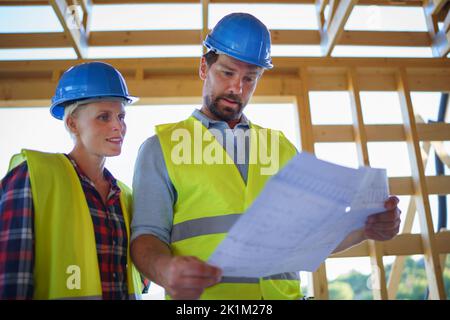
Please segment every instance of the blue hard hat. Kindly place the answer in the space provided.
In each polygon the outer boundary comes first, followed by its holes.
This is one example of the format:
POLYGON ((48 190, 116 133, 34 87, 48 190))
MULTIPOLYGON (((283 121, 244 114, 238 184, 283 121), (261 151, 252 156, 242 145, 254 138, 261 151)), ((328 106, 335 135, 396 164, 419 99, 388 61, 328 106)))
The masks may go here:
POLYGON ((255 17, 246 13, 232 13, 222 18, 213 29, 204 41, 204 45, 210 50, 228 55, 236 59, 268 69, 273 67, 270 54, 271 52, 271 44, 270 33, 266 26, 259 20, 255 17))
POLYGON ((102 62, 89 62, 77 65, 70 68, 61 76, 55 94, 52 98, 52 104, 50 110, 53 117, 62 120, 64 115, 64 110, 65 106, 78 101, 91 101, 112 98, 121 99, 129 104, 133 103, 139 99, 129 95, 127 87, 124 79, 120 72, 110 65, 102 62))

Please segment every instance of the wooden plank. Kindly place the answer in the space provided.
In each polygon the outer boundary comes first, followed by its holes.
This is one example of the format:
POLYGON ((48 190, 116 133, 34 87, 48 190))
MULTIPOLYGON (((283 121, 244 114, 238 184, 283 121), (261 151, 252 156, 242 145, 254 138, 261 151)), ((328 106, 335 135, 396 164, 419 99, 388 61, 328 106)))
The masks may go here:
MULTIPOLYGON (((136 68, 133 71, 124 75, 130 92, 134 95, 145 98, 151 98, 190 97, 201 94, 202 82, 196 75, 177 75, 161 77, 146 77, 144 72, 143 80, 136 81, 136 68)), ((14 80, 8 79, 0 80, 0 105, 12 105, 7 102, 16 100, 36 100, 49 99, 54 93, 56 83, 51 81, 51 72, 45 82, 40 79, 32 79, 14 80)), ((258 96, 274 96, 285 95, 294 96, 299 85, 299 81, 290 81, 283 77, 271 77, 267 76, 260 84, 255 93, 258 96)))
MULTIPOLYGON (((399 195, 414 195, 414 183, 412 177, 389 177, 389 186, 391 193, 399 195)), ((440 194, 444 195, 446 194, 450 194, 450 176, 426 176, 425 180, 428 187, 429 194, 440 194)))
POLYGON ((308 76, 308 72, 306 68, 301 68, 299 73, 300 79, 300 84, 298 89, 297 98, 297 108, 299 119, 300 132, 301 140, 301 147, 302 151, 306 151, 314 154, 314 144, 310 106, 308 82, 309 82, 308 76))
MULTIPOLYGON (((388 297, 392 300, 396 299, 397 292, 403 270, 405 260, 405 256, 397 256, 392 264, 391 271, 389 275, 388 284, 388 297)), ((403 214, 404 218, 404 222, 403 227, 401 234, 406 234, 411 233, 414 221, 416 210, 416 206, 413 197, 410 197, 407 209, 407 212, 403 214)), ((424 169, 426 167, 429 157, 429 153, 431 148, 431 144, 429 142, 425 142, 422 147, 422 150, 425 157, 422 157, 424 169)))
MULTIPOLYGON (((208 21, 209 23, 209 0, 201 0, 202 8, 202 30, 200 42, 204 41, 209 32, 208 21)), ((203 53, 207 53, 207 49, 204 45, 203 48, 203 53)))
POLYGON ((325 21, 325 17, 324 12, 325 8, 329 1, 330 0, 316 0, 315 5, 316 10, 316 14, 318 22, 319 29, 321 29, 324 27, 325 21))
MULTIPOLYGON (((355 135, 351 125, 314 125, 313 128, 314 142, 351 142, 355 141, 355 135)), ((392 124, 383 124, 379 125, 365 125, 365 129, 368 143, 369 142, 405 141, 405 133, 402 125, 392 124)), ((420 141, 432 141, 443 154, 445 152, 445 148, 443 148, 439 141, 446 141, 450 140, 450 123, 431 123, 429 124, 417 124, 418 137, 420 141)), ((448 162, 448 156, 443 155, 444 161, 448 162)))
POLYGON ((35 33, 31 34, 25 33, 10 33, 12 34, 4 33, 0 33, 0 48, 3 49, 28 48, 49 48, 66 47, 70 47, 71 43, 66 33, 62 32, 53 32, 51 33, 35 33))
MULTIPOLYGON (((441 91, 450 91, 450 64, 447 59, 400 59, 320 58, 274 58, 275 68, 265 73, 255 93, 255 97, 272 96, 297 96, 299 79, 298 68, 305 67, 308 71, 308 90, 347 90, 346 68, 351 67, 356 68, 360 90, 396 90, 395 78, 391 68, 397 64, 405 67, 408 71, 407 77, 410 88, 419 91, 427 91, 431 89, 441 91)), ((0 61, 0 79, 8 81, 0 83, 0 100, 8 101, 8 105, 14 104, 13 100, 37 100, 51 97, 52 93, 44 92, 35 89, 50 79, 54 70, 66 70, 77 62, 70 60, 48 61, 0 61), (7 83, 17 83, 21 90, 16 90, 7 83)), ((198 64, 198 58, 150 58, 148 59, 109 59, 103 60, 117 67, 125 76, 136 74, 136 69, 142 69, 146 78, 161 79, 168 85, 177 85, 176 76, 185 81, 192 81, 200 83, 197 76, 198 64)), ((367 137, 368 141, 399 141, 404 140, 404 134, 401 127, 377 127, 366 126, 367 137)), ((447 140, 449 129, 448 124, 434 124, 423 127, 427 133, 422 135, 422 125, 418 125, 419 139, 424 140, 429 139, 434 141, 447 140), (440 129, 431 129, 440 125, 440 129)), ((318 134, 314 127, 314 139, 319 142, 333 141, 353 141, 353 134, 350 127, 349 133, 338 134, 328 137, 326 133, 318 134)), ((173 90, 168 87, 157 93, 156 98, 162 96, 167 97, 173 90)), ((153 91, 144 91, 141 96, 150 98, 153 91)), ((182 91, 181 96, 190 96, 192 93, 182 91)))
POLYGON ((450 31, 446 31, 440 30, 435 36, 432 43, 432 48, 434 56, 439 57, 446 57, 447 55, 450 51, 450 31))
MULTIPOLYGON (((50 68, 46 71, 33 70, 33 64, 29 64, 29 70, 24 69, 13 71, 0 69, 0 80, 7 78, 8 82, 0 81, 0 99, 2 103, 9 101, 7 105, 18 104, 11 100, 38 100, 52 95, 35 89, 51 79, 52 70, 65 70, 76 62, 72 62, 66 66, 55 64, 55 67, 50 68), (9 85, 17 83, 22 91, 16 90, 9 85)), ((255 93, 254 98, 279 95, 281 100, 287 97, 296 97, 296 87, 299 81, 297 77, 293 77, 288 74, 278 74, 267 72, 262 79, 255 93)), ((153 65, 149 70, 146 66, 142 67, 146 78, 161 79, 169 85, 178 85, 179 81, 175 80, 178 76, 180 81, 192 81, 200 83, 195 74, 196 70, 195 65, 185 65, 176 70, 169 67, 164 70, 162 66, 153 65), (167 81, 167 77, 172 77, 172 81, 167 81)), ((313 133, 315 142, 354 142, 353 134, 351 126, 332 125, 330 126, 314 126, 313 133)), ((404 141, 404 132, 395 125, 367 125, 366 129, 368 141, 404 141)), ((342 86, 327 86, 336 77, 332 76, 322 76, 320 87, 316 82, 312 82, 310 86, 319 91, 342 90, 346 83, 345 78, 338 77, 342 81, 342 86)), ((431 131, 425 135, 419 134, 420 140, 432 139, 437 140, 450 140, 446 137, 448 131, 431 131)), ((129 68, 124 62, 120 62, 118 68, 122 73, 135 74, 138 67, 129 68)), ((162 88, 162 92, 156 92, 156 97, 167 96, 174 91, 170 88, 162 88)), ((154 91, 144 91, 139 94, 143 97, 153 97, 154 91)), ((181 96, 191 96, 193 92, 186 92, 180 91, 181 96)), ((449 124, 439 125, 448 130, 449 124)), ((450 82, 440 86, 449 86, 450 82)), ((360 88, 365 85, 362 81, 360 88)), ((6 105, 0 103, 0 107, 6 105)))
MULTIPOLYGON (((147 30, 113 31, 98 31, 90 32, 88 42, 90 46, 126 46, 149 45, 199 45, 209 32, 206 28, 201 30, 147 30)), ((369 31, 343 31, 341 38, 338 40, 338 44, 343 45, 376 46, 405 46, 422 47, 431 45, 431 39, 427 32, 391 32, 369 31)), ((64 32, 52 32, 50 33, 4 33, 0 34, 0 48, 40 48, 67 47, 71 45, 70 40, 64 32)), ((272 43, 275 45, 320 45, 320 32, 317 30, 271 30, 272 43)))
POLYGON ((448 154, 444 145, 441 141, 434 141, 432 142, 433 148, 434 148, 436 153, 442 162, 450 169, 450 155, 448 154))
POLYGON ((349 90, 351 111, 353 123, 352 129, 353 129, 354 140, 356 143, 358 159, 359 164, 363 166, 370 166, 369 157, 367 146, 367 137, 363 117, 362 107, 360 97, 360 93, 356 71, 353 67, 348 70, 348 86, 349 90))
POLYGON ((346 22, 354 6, 357 2, 357 0, 341 0, 336 8, 336 12, 331 21, 329 27, 321 30, 321 51, 324 56, 329 56, 331 53, 334 47, 342 32, 346 22))
MULTIPOLYGON (((399 234, 393 239, 383 242, 383 255, 386 256, 392 255, 397 256, 404 255, 402 256, 423 254, 424 252, 422 238, 422 234, 399 234)), ((331 255, 330 258, 364 257, 368 257, 369 253, 368 241, 363 241, 363 242, 344 251, 331 255)), ((436 243, 438 254, 450 253, 450 232, 449 230, 436 233, 436 243)))
MULTIPOLYGON (((408 69, 408 76, 412 75, 416 76, 437 75, 441 74, 446 75, 450 73, 450 59, 418 58, 359 58, 311 57, 273 57, 275 68, 266 73, 264 76, 278 72, 277 70, 292 70, 296 75, 299 67, 307 67, 310 75, 320 71, 332 74, 342 74, 346 80, 346 69, 350 67, 356 67, 359 79, 364 74, 375 75, 384 71, 392 73, 394 68, 403 67, 408 69)), ((142 67, 150 71, 194 70, 198 69, 198 58, 181 58, 141 58, 119 59, 107 59, 103 60, 121 69, 124 68, 130 69, 138 67, 142 67)), ((34 61, 0 61, 0 72, 6 71, 51 70, 55 68, 65 68, 73 65, 74 60, 36 60, 34 61)), ((347 90, 346 82, 343 90, 347 90)), ((82 62, 91 61, 87 59, 82 62)), ((411 79, 409 83, 411 86, 411 79)))
MULTIPOLYGON (((308 70, 304 67, 299 70, 300 81, 297 88, 296 99, 296 103, 299 119, 301 146, 302 151, 306 151, 314 154, 314 143, 312 133, 312 126, 310 106, 308 82, 308 70)), ((328 299, 328 286, 325 263, 322 263, 316 271, 309 274, 310 279, 309 284, 310 289, 309 290, 310 294, 316 298, 314 299, 324 300, 328 299)))
POLYGON ((91 32, 89 43, 92 46, 126 46, 149 45, 190 45, 201 44, 200 40, 202 36, 201 31, 197 30, 182 30, 178 31, 170 30, 138 30, 134 31, 111 31, 91 32))
POLYGON ((442 31, 445 32, 446 32, 450 30, 450 10, 449 10, 446 15, 446 16, 444 20, 442 31))
POLYGON ((432 41, 430 35, 426 32, 399 32, 391 31, 387 32, 383 31, 352 31, 344 30, 337 43, 341 45, 375 46, 394 46, 417 47, 429 47, 432 41))
MULTIPOLYGON (((348 70, 348 83, 353 124, 353 129, 357 150, 359 166, 370 166, 367 144, 367 140, 360 97, 360 93, 356 71, 353 67, 348 70)), ((374 299, 379 300, 385 300, 388 298, 387 291, 385 271, 383 262, 382 249, 382 244, 373 240, 368 241, 371 265, 371 270, 372 290, 374 299)))
POLYGON ((444 176, 427 176, 426 179, 427 187, 428 185, 429 194, 445 195, 450 194, 450 176, 446 175, 444 176))
POLYGON ((310 296, 314 297, 315 300, 329 300, 328 283, 326 273, 326 266, 323 262, 316 271, 308 274, 308 292, 310 296))
POLYGON ((403 120, 405 127, 405 133, 409 152, 411 168, 413 177, 415 193, 414 194, 418 211, 423 243, 425 259, 425 267, 429 286, 430 298, 435 299, 446 299, 441 267, 440 268, 439 256, 436 247, 427 187, 425 180, 424 168, 421 156, 419 143, 411 98, 406 75, 406 70, 401 67, 397 75, 398 93, 400 98, 400 102, 403 120))
POLYGON ((326 18, 325 16, 324 26, 323 24, 322 30, 329 29, 329 28, 334 17, 335 16, 338 4, 341 0, 329 0, 328 7, 328 14, 326 18))
POLYGON ((446 254, 450 253, 450 231, 448 230, 441 230, 440 232, 436 234, 436 241, 438 246, 438 250, 440 254, 446 253, 446 254))
POLYGON ((449 0, 426 0, 424 1, 427 13, 432 14, 436 14, 443 9, 443 8, 448 1, 449 0))
POLYGON ((448 16, 448 11, 447 16, 444 21, 443 28, 439 31, 438 20, 438 15, 445 5, 447 4, 448 0, 427 0, 424 4, 424 8, 425 18, 427 25, 428 31, 432 39, 432 47, 433 55, 437 57, 445 57, 450 51, 450 32, 448 32, 448 25, 450 22, 447 20, 448 16))
POLYGON ((87 38, 85 33, 84 28, 80 21, 73 21, 70 19, 78 17, 76 16, 70 16, 70 6, 68 5, 66 0, 50 0, 50 3, 54 10, 60 22, 63 27, 66 34, 74 49, 77 54, 78 58, 85 58, 87 54, 87 38))
POLYGON ((87 39, 89 39, 90 32, 90 28, 92 12, 92 0, 78 0, 81 6, 84 13, 82 23, 84 28, 84 32, 87 39))

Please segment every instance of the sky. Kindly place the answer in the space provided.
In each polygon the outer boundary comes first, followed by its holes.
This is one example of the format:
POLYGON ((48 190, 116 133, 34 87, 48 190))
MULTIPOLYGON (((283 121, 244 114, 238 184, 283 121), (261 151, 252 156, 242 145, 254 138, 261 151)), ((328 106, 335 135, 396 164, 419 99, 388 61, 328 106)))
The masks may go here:
MULTIPOLYGON (((61 121, 51 118, 46 105, 37 108, 0 108, 0 177, 6 172, 9 158, 23 148, 54 152, 70 152, 72 142, 61 121)), ((93 31, 112 30, 201 29, 201 6, 197 4, 175 4, 169 5, 129 5, 125 7, 109 5, 94 6, 91 26, 93 31)), ((121 156, 108 159, 106 166, 117 177, 129 185, 132 181, 134 163, 140 145, 153 134, 155 124, 179 121, 189 116, 198 105, 141 105, 127 107, 126 119, 128 130, 121 156)), ((213 26, 223 15, 233 11, 244 11, 254 14, 271 28, 280 29, 317 29, 314 6, 280 4, 276 6, 235 4, 210 4, 209 27, 213 26)), ((427 31, 421 8, 358 6, 353 11, 346 25, 347 30, 427 31)), ((62 29, 50 6, 17 8, 11 7, 0 7, 0 32, 60 32, 62 29)), ((250 120, 263 126, 281 130, 300 150, 297 109, 291 104, 281 103, 277 104, 249 104, 245 112, 250 120)), ((348 92, 310 92, 312 124, 352 124, 348 92)), ((201 54, 201 45, 177 47, 161 46, 111 47, 91 48, 87 56, 92 59, 131 57, 187 56, 196 57, 201 54)), ((412 175, 405 142, 384 142, 368 144, 370 159, 372 167, 386 168, 389 176, 405 176, 412 175)), ((366 124, 402 123, 398 98, 395 92, 361 92, 364 120, 366 124)), ((374 56, 431 57, 431 48, 384 48, 336 46, 332 56, 374 56)), ((320 143, 315 146, 316 154, 319 158, 350 167, 358 167, 355 143, 320 143)), ((12 50, 0 49, 0 60, 49 59, 77 59, 72 48, 42 49, 37 50, 12 50)), ((327 273, 330 280, 353 268, 364 273, 370 273, 370 258, 327 259, 327 273)), ((439 101, 439 93, 412 93, 415 112, 420 113, 426 120, 436 120, 439 101)), ((320 56, 320 46, 273 46, 273 56, 320 56)), ((162 291, 155 285, 147 298, 162 298, 162 291)), ((401 196, 400 209, 405 213, 409 197, 401 196)), ((434 175, 433 157, 426 169, 426 175, 434 175)), ((430 196, 433 216, 436 216, 436 197, 430 196)), ((420 232, 417 220, 414 225, 413 232, 420 232)), ((307 282, 306 273, 301 273, 303 283, 307 282)), ((385 262, 391 262, 394 257, 386 257, 385 262)), ((447 142, 446 147, 450 153, 450 147, 447 142)))

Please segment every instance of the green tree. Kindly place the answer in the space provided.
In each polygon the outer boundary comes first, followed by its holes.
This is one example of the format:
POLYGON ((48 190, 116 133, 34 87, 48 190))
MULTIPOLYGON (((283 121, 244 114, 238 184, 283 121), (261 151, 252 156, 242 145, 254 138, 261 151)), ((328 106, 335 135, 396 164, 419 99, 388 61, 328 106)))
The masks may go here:
MULTIPOLYGON (((428 286, 423 258, 416 260, 410 257, 406 257, 404 265, 404 269, 401 277, 396 299, 420 300, 425 298, 428 286)), ((346 299, 369 300, 374 299, 370 287, 370 275, 365 275, 353 270, 350 272, 340 276, 334 280, 329 282, 329 295, 330 299, 346 299)), ((443 269, 443 275, 447 299, 450 299, 450 255, 447 255, 445 266, 443 269)), ((385 266, 386 280, 387 281, 393 265, 391 264, 385 266)))
POLYGON ((332 300, 352 300, 354 297, 354 293, 352 287, 348 284, 350 283, 339 281, 335 281, 331 283, 330 284, 328 288, 329 290, 329 298, 332 300))

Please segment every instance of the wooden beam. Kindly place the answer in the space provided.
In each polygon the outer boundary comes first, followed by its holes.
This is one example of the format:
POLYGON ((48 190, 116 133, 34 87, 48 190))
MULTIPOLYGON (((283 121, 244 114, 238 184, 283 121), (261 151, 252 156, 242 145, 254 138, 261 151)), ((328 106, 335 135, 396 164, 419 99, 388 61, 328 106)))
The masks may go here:
MULTIPOLYGON (((48 64, 50 68, 42 70, 33 70, 35 66, 32 62, 28 64, 17 64, 13 63, 3 70, 0 66, 0 106, 17 106, 19 100, 22 104, 25 100, 34 100, 45 99, 52 96, 51 79, 52 70, 66 70, 76 62, 72 61, 68 64, 48 64), (45 85, 50 82, 49 90, 36 90, 45 85), (15 71, 9 69, 9 66, 22 66, 15 71), (28 65, 28 70, 22 68, 28 65)), ((198 68, 198 58, 196 63, 180 65, 179 69, 171 68, 179 64, 164 63, 160 65, 156 63, 149 67, 143 59, 141 67, 127 65, 124 61, 113 64, 123 73, 135 75, 138 68, 142 68, 144 73, 144 79, 150 86, 153 82, 162 82, 169 86, 178 86, 180 82, 189 81, 200 84, 200 81, 196 75, 196 68, 198 68)), ((281 100, 287 97, 296 97, 298 84, 300 80, 295 76, 288 73, 275 73, 267 72, 260 82, 254 94, 254 98, 276 96, 281 100)), ((351 126, 340 125, 320 126, 314 125, 313 130, 313 137, 315 142, 353 142, 354 138, 351 126)), ((399 125, 367 125, 366 129, 368 141, 405 141, 405 136, 399 125)), ((310 88, 316 90, 343 90, 339 83, 331 83, 336 77, 332 75, 310 76, 310 88)), ((443 131, 434 130, 430 131, 427 126, 425 132, 421 133, 421 126, 418 126, 420 140, 433 140, 438 141, 447 140, 449 124, 434 124, 424 125, 443 129, 443 131)), ((169 97, 172 92, 177 96, 192 96, 192 92, 182 90, 188 86, 182 85, 177 92, 168 87, 156 92, 152 90, 139 92, 140 97, 169 97)), ((437 81, 432 87, 418 87, 417 90, 426 91, 430 88, 437 90, 450 87, 450 82, 446 83, 437 81)), ((371 90, 381 89, 390 90, 396 89, 392 86, 387 86, 380 82, 380 86, 370 86, 371 90)), ((369 88, 364 81, 360 81, 360 88, 369 88)), ((383 81, 383 78, 374 77, 370 81, 383 81)), ((346 81, 344 77, 342 86, 345 86, 346 81)), ((426 82, 426 77, 421 79, 426 82)), ((32 106, 31 102, 26 105, 32 106)))
POLYGON ((316 10, 316 14, 318 22, 319 29, 321 29, 324 27, 325 23, 325 17, 324 13, 326 5, 328 4, 329 0, 316 0, 315 6, 316 10))
POLYGON ((84 32, 87 39, 89 39, 90 32, 90 28, 92 12, 92 0, 77 0, 79 1, 83 11, 84 12, 83 17, 82 24, 84 28, 84 32))
POLYGON ((71 45, 70 40, 65 32, 53 32, 51 33, 10 33, 12 34, 4 33, 0 33, 0 48, 3 49, 30 48, 47 48, 70 47, 71 45))
POLYGON ((432 48, 434 56, 439 57, 446 57, 447 55, 450 51, 450 31, 448 31, 440 30, 435 36, 432 43, 432 48))
POLYGON ((66 0, 49 0, 50 4, 53 8, 68 38, 78 57, 78 58, 82 59, 86 57, 87 53, 87 49, 88 43, 84 28, 81 21, 77 20, 77 14, 72 14, 71 9, 66 0))
POLYGON ((448 0, 427 0, 424 4, 424 12, 427 25, 428 31, 432 39, 432 49, 434 57, 445 57, 450 51, 450 31, 448 31, 448 27, 450 22, 449 13, 447 9, 447 14, 443 24, 443 28, 439 31, 438 20, 438 14, 444 7, 448 2, 448 0))
MULTIPOLYGON (((424 254, 424 249, 421 234, 399 234, 393 239, 383 242, 382 250, 383 256, 388 256, 392 255, 396 256, 401 255, 415 255, 424 254)), ((364 241, 344 251, 331 255, 330 258, 368 257, 369 255, 368 241, 364 241)), ((450 231, 447 230, 436 233, 435 237, 437 250, 439 254, 446 253, 450 253, 450 231)))
POLYGON ((450 156, 447 152, 445 147, 442 141, 433 141, 432 144, 437 155, 444 164, 450 169, 450 156))
POLYGON ((311 116, 309 94, 309 78, 307 69, 305 67, 301 68, 299 73, 300 79, 300 85, 298 89, 297 100, 297 110, 299 118, 299 122, 301 142, 301 150, 307 152, 314 153, 314 142, 311 116))
POLYGON ((450 10, 449 10, 446 15, 443 25, 442 31, 445 32, 449 31, 450 29, 450 10))
POLYGON ((421 157, 419 142, 409 88, 406 75, 406 70, 400 67, 397 77, 398 91, 403 120, 405 127, 405 133, 409 152, 411 168, 414 182, 414 194, 418 211, 423 243, 425 260, 425 267, 428 281, 430 296, 433 299, 446 299, 443 278, 438 253, 436 249, 435 238, 429 202, 427 186, 425 182, 425 176, 423 164, 421 157))
POLYGON ((425 0, 424 3, 427 13, 435 15, 435 14, 439 13, 448 1, 449 0, 425 0))
POLYGON ((328 300, 329 298, 328 286, 328 282, 326 274, 326 266, 323 262, 318 269, 314 272, 308 274, 308 292, 310 296, 314 297, 315 300, 328 300))
POLYGON ((393 46, 416 47, 429 47, 431 44, 431 36, 426 32, 402 32, 388 31, 390 32, 382 31, 350 31, 344 30, 340 38, 338 39, 337 44, 342 45, 375 46, 393 46))
POLYGON ((92 46, 128 46, 151 45, 197 45, 201 44, 201 32, 198 30, 182 30, 178 31, 168 30, 148 30, 144 31, 110 31, 92 32, 88 43, 92 46))
MULTIPOLYGON (((408 69, 408 76, 417 74, 417 77, 430 74, 438 78, 440 74, 447 75, 450 71, 450 59, 416 58, 341 58, 329 57, 325 58, 321 57, 274 57, 275 68, 265 73, 264 77, 269 74, 273 74, 290 70, 297 75, 299 67, 307 67, 310 76, 316 74, 319 76, 330 74, 342 74, 346 80, 346 70, 351 67, 355 67, 359 77, 369 75, 384 74, 384 70, 390 74, 394 72, 395 68, 403 67, 408 69)), ((149 71, 161 71, 170 72, 182 70, 191 70, 196 71, 198 68, 198 58, 132 58, 128 59, 105 59, 104 61, 112 64, 120 69, 130 69, 138 67, 142 67, 149 71)), ((13 71, 11 72, 30 71, 43 71, 52 70, 55 68, 68 68, 74 64, 73 60, 38 60, 34 61, 0 61, 0 72, 13 71)), ((86 59, 82 62, 87 62, 92 60, 86 59)), ((408 81, 411 86, 411 79, 408 81)), ((345 92, 348 87, 345 85, 345 92)), ((366 90, 361 88, 361 91, 366 90)))
POLYGON ((365 166, 370 166, 369 156, 368 152, 367 143, 368 142, 364 123, 363 118, 362 107, 360 97, 360 92, 356 70, 353 68, 348 69, 348 83, 350 100, 350 104, 353 123, 352 128, 353 129, 354 141, 356 142, 358 161, 360 165, 365 166))
MULTIPOLYGON (((392 264, 391 271, 389 275, 388 284, 388 297, 392 300, 396 299, 397 292, 403 270, 405 260, 405 256, 397 256, 392 264)), ((413 227, 416 210, 416 206, 413 197, 410 197, 406 213, 403 214, 403 218, 404 222, 403 227, 401 234, 406 234, 411 233, 413 227)), ((428 141, 423 143, 422 150, 426 157, 422 157, 423 161, 423 167, 425 168, 428 162, 431 145, 428 141)))
MULTIPOLYGON (((201 33, 200 42, 201 43, 205 40, 207 35, 208 35, 209 31, 208 22, 209 24, 209 0, 201 0, 202 8, 202 29, 201 33)), ((202 46, 203 50, 203 54, 207 52, 207 48, 204 46, 202 46)))
MULTIPOLYGON (((346 69, 354 67, 358 76, 358 84, 361 91, 381 90, 396 91, 395 66, 401 66, 407 68, 408 85, 416 91, 450 91, 450 64, 448 59, 413 59, 345 58, 274 58, 275 68, 265 73, 256 90, 255 97, 279 96, 298 97, 298 88, 301 81, 298 70, 303 67, 308 73, 308 91, 347 90, 346 69)), ((46 99, 52 96, 54 88, 51 88, 51 77, 54 70, 64 71, 78 62, 71 60, 47 61, 0 61, 0 99, 3 105, 17 105, 17 101, 46 99), (50 82, 49 90, 36 90, 50 82)), ((150 58, 148 59, 105 59, 104 61, 114 65, 127 78, 136 74, 136 69, 143 69, 144 81, 164 82, 167 86, 178 86, 180 82, 193 81, 196 85, 200 83, 197 74, 199 59, 195 58, 150 58)), ((317 127, 313 126, 314 141, 319 142, 333 141, 337 142, 354 141, 351 127, 317 127)), ((369 125, 366 129, 368 141, 403 141, 405 136, 400 126, 388 126, 374 127, 369 125)), ((423 140, 439 141, 448 140, 449 124, 418 125, 419 138, 423 140)), ((192 96, 192 92, 183 91, 186 85, 180 85, 178 92, 169 87, 156 92, 144 90, 137 95, 148 98, 169 97, 173 92, 175 96, 192 96)))
POLYGON ((321 30, 329 29, 329 27, 336 13, 338 2, 340 2, 340 0, 329 0, 328 3, 328 14, 325 18, 325 21, 321 30))
POLYGON ((327 28, 321 30, 321 51, 324 56, 329 56, 333 49, 343 30, 349 16, 354 6, 357 2, 357 0, 341 0, 336 8, 336 12, 332 18, 327 28))
MULTIPOLYGON (((95 31, 90 33, 88 42, 90 46, 127 46, 150 45, 200 45, 208 32, 202 29, 202 31, 196 30, 146 30, 124 31, 95 31)), ((345 45, 374 46, 401 46, 424 47, 431 45, 431 40, 428 32, 390 32, 368 31, 343 31, 341 38, 338 40, 338 44, 345 45)), ((71 46, 70 40, 64 32, 53 32, 51 33, 4 33, 0 34, 0 48, 42 48, 65 47, 71 46)), ((316 30, 271 30, 272 43, 275 45, 320 45, 320 32, 316 30)))
MULTIPOLYGON (((27 64, 29 69, 23 69, 9 70, 9 66, 4 70, 0 69, 0 106, 6 106, 17 105, 16 101, 45 99, 51 97, 53 89, 46 91, 36 89, 51 81, 52 70, 65 70, 77 62, 71 61, 68 65, 62 64, 54 64, 52 68, 41 70, 34 70, 34 63, 27 64)), ((156 63, 148 67, 143 59, 141 67, 126 65, 124 61, 113 64, 123 73, 135 75, 137 69, 142 67, 144 74, 144 80, 150 85, 152 81, 164 82, 167 86, 176 85, 184 81, 201 82, 196 75, 196 68, 198 68, 198 58, 196 63, 181 65, 179 69, 173 69, 177 64, 164 63, 160 66, 156 63)), ((275 73, 267 72, 260 82, 253 97, 279 96, 281 100, 285 97, 295 97, 298 84, 300 80, 295 76, 288 73, 275 73)), ((332 125, 330 126, 313 126, 314 142, 353 142, 354 138, 351 126, 332 125)), ((405 135, 397 125, 371 125, 366 128, 368 141, 404 141, 405 135)), ((310 75, 310 90, 344 90, 339 83, 332 83, 333 79, 341 79, 331 74, 319 76, 310 75)), ((182 85, 178 92, 169 87, 159 92, 149 91, 143 91, 138 94, 143 97, 166 97, 175 92, 175 96, 191 96, 192 92, 182 90, 188 86, 182 85)), ((423 140, 432 139, 437 141, 448 140, 442 138, 448 134, 448 124, 439 124, 435 128, 444 128, 442 132, 426 129, 426 134, 420 133, 419 138, 423 140)), ((444 89, 450 87, 450 82, 436 81, 433 86, 417 87, 416 90, 421 91, 444 89)), ((360 81, 360 88, 368 88, 372 90, 383 89, 391 91, 394 87, 380 82, 379 86, 369 85, 364 81, 360 81)), ((383 78, 373 77, 370 82, 384 80, 383 78)), ((345 77, 342 81, 344 87, 346 82, 345 77)), ((426 82, 427 77, 421 79, 426 82)), ((431 124, 423 126, 436 126, 431 124)), ((433 77, 429 76, 429 82, 433 77)))
MULTIPOLYGON (((353 122, 353 130, 357 149, 358 161, 359 165, 364 166, 370 166, 369 155, 367 145, 367 139, 363 117, 362 107, 360 97, 360 93, 356 71, 353 67, 348 70, 348 87, 349 89, 351 110, 353 122)), ((379 300, 385 300, 388 298, 387 293, 386 279, 382 253, 381 252, 381 245, 378 241, 370 240, 368 241, 371 265, 371 270, 372 290, 374 299, 379 300)))
MULTIPOLYGON (((305 66, 299 69, 300 82, 298 83, 295 102, 296 102, 297 111, 299 119, 300 134, 301 140, 301 147, 302 151, 306 151, 314 154, 314 143, 312 135, 312 126, 309 95, 308 72, 305 66)), ((316 271, 312 273, 309 273, 309 294, 315 297, 315 299, 322 300, 326 300, 329 298, 328 293, 328 285, 326 273, 326 266, 323 262, 316 271)))
MULTIPOLYGON (((351 142, 355 141, 355 136, 351 125, 314 125, 313 128, 315 142, 351 142)), ((365 125, 365 129, 368 142, 387 141, 405 141, 405 135, 402 125, 388 124, 384 125, 365 125)), ((431 123, 429 124, 417 124, 417 129, 420 142, 421 141, 443 141, 450 140, 450 123, 431 123)))
MULTIPOLYGON (((389 177, 389 187, 392 193, 398 195, 415 195, 414 187, 414 183, 412 177, 389 177)), ((429 194, 442 194, 440 195, 450 194, 450 176, 426 176, 424 180, 428 186, 429 194)))

